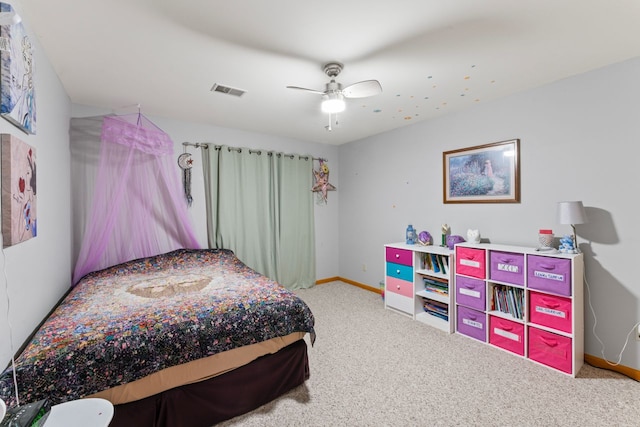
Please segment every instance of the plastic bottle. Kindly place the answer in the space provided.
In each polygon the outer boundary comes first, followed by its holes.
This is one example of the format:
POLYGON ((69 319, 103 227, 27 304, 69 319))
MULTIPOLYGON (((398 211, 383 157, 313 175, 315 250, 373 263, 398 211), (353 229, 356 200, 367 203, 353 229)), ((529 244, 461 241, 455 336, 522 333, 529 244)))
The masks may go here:
POLYGON ((411 245, 415 244, 416 238, 416 233, 412 225, 410 224, 409 224, 406 230, 406 244, 411 245))

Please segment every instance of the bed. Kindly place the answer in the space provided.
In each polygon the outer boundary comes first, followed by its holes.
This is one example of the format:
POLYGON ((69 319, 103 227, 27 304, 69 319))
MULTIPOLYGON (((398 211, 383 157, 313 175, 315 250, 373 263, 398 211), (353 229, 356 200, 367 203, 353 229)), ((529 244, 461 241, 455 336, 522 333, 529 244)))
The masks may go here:
MULTIPOLYGON (((136 425, 141 427, 208 426, 254 409, 301 384, 309 377, 306 337, 312 345, 315 340, 314 319, 308 306, 292 292, 246 266, 229 250, 203 249, 194 250, 180 249, 169 253, 132 261, 88 274, 70 292, 40 327, 16 359, 17 375, 21 404, 47 398, 53 404, 86 397, 106 398, 116 406, 111 427, 136 425)), ((11 406, 15 404, 12 369, 8 367, 0 377, 0 396, 11 406)))

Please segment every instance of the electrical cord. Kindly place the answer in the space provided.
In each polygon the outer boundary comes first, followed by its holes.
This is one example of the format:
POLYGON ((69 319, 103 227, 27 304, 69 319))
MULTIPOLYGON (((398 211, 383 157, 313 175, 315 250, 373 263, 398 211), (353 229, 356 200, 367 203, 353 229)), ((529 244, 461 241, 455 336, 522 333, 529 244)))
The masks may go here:
POLYGON ((640 324, 640 322, 636 323, 626 336, 626 339, 621 351, 620 351, 617 362, 612 362, 608 360, 605 354, 605 345, 596 333, 597 319, 591 300, 591 294, 590 287, 585 274, 584 281, 586 285, 587 290, 588 304, 594 319, 594 323, 592 329, 593 334, 601 346, 601 353, 603 358, 606 363, 612 366, 617 366, 621 364, 622 355, 628 344, 629 338, 633 332, 637 330, 637 329, 640 324))
POLYGON ((8 283, 8 278, 6 268, 6 258, 4 250, 4 246, 2 233, 0 233, 0 251, 2 254, 2 268, 4 280, 5 288, 5 294, 7 302, 7 321, 9 332, 9 340, 11 356, 11 362, 13 374, 13 378, 14 388, 16 400, 16 407, 20 406, 19 399, 19 394, 16 371, 15 359, 14 355, 13 336, 12 327, 10 319, 10 301, 8 283))

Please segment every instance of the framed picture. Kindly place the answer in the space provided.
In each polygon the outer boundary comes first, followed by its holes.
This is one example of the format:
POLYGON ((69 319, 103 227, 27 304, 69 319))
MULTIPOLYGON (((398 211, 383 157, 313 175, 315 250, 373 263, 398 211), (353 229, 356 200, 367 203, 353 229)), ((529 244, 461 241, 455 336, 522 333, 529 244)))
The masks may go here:
POLYGON ((443 203, 520 203, 520 195, 519 143, 519 139, 510 140, 444 152, 443 153, 443 203))
POLYGON ((34 80, 34 62, 33 47, 22 23, 21 23, 11 5, 0 1, 0 115, 9 121, 27 134, 36 134, 36 110, 34 80))
POLYGON ((36 154, 34 148, 17 138, 9 134, 0 134, 1 148, 1 193, 2 215, 2 229, 3 247, 8 247, 25 241, 37 236, 37 219, 36 154))

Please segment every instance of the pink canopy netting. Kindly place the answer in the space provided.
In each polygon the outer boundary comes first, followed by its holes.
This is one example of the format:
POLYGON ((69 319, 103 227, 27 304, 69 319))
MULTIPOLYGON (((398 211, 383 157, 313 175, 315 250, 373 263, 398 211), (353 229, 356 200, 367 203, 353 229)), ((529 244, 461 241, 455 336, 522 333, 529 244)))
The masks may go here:
POLYGON ((183 193, 178 178, 177 164, 173 158, 173 143, 169 136, 141 114, 105 117, 102 124, 100 158, 92 205, 73 277, 74 284, 88 273, 131 260, 151 256, 181 248, 199 248, 191 223, 183 193))

